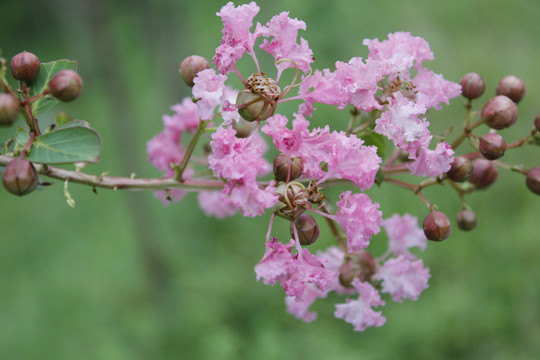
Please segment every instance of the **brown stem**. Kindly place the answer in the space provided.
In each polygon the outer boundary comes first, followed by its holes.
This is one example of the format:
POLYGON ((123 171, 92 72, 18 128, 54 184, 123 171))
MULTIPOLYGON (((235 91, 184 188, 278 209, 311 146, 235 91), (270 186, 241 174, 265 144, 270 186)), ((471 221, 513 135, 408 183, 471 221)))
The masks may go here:
MULTIPOLYGON (((78 171, 71 171, 42 164, 34 164, 37 172, 48 177, 61 180, 88 185, 94 188, 103 188, 115 190, 164 190, 174 188, 190 191, 199 191, 204 190, 215 191, 223 189, 223 182, 218 180, 202 179, 198 179, 186 180, 181 183, 172 178, 137 178, 91 175, 78 171)), ((0 165, 5 166, 12 158, 4 155, 0 155, 0 165)))

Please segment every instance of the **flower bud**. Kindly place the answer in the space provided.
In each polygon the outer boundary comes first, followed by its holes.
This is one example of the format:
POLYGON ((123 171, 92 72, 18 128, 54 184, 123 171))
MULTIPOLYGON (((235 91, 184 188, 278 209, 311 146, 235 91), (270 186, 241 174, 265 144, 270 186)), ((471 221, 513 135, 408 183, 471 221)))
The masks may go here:
POLYGON ((500 80, 496 90, 496 95, 504 95, 511 99, 516 104, 520 102, 524 96, 526 92, 526 87, 522 79, 516 76, 507 76, 500 80))
POLYGON ((233 127, 236 131, 236 137, 241 138, 246 138, 252 133, 253 129, 253 124, 244 120, 243 118, 239 118, 237 122, 233 122, 233 127))
POLYGON ((457 182, 462 182, 466 181, 471 177, 472 173, 472 163, 467 157, 462 156, 455 157, 450 169, 447 173, 447 177, 451 180, 457 182))
POLYGON ((471 100, 478 98, 484 94, 485 88, 485 82, 479 74, 473 72, 468 74, 464 75, 460 82, 462 89, 462 95, 466 98, 471 100))
POLYGON ((263 95, 256 94, 247 89, 242 89, 244 90, 239 91, 236 101, 236 105, 247 105, 238 109, 240 116, 247 121, 254 121, 258 119, 265 120, 273 115, 276 107, 276 103, 268 101, 263 95))
MULTIPOLYGON (((280 153, 274 158, 273 163, 273 172, 276 179, 280 181, 287 181, 288 170, 289 166, 289 156, 283 153, 280 153)), ((291 168, 289 181, 297 179, 302 175, 303 169, 303 162, 302 158, 295 156, 290 156, 290 164, 291 168)))
POLYGON ((72 70, 66 69, 67 70, 62 70, 57 73, 53 77, 49 82, 49 88, 53 96, 59 100, 63 102, 69 102, 74 100, 81 94, 83 86, 82 80, 78 73, 72 70))
POLYGON ((17 99, 13 95, 5 93, 1 93, 0 96, 0 126, 9 126, 13 124, 19 113, 19 103, 17 99))
POLYGON ((479 151, 486 159, 490 160, 494 160, 499 158, 503 156, 505 152, 507 145, 503 137, 496 133, 488 133, 481 137, 479 141, 479 151))
POLYGON ((4 186, 7 191, 15 195, 22 196, 31 192, 38 186, 38 177, 35 169, 32 163, 26 159, 21 157, 18 157, 11 160, 5 167, 2 177, 2 181, 4 186))
POLYGON ((339 270, 339 280, 342 286, 352 288, 352 282, 356 277, 361 281, 369 281, 375 272, 376 265, 375 261, 369 252, 363 250, 350 254, 350 256, 341 266, 339 270))
POLYGON ((534 123, 535 129, 540 132, 540 112, 536 117, 534 123))
POLYGON ((535 167, 530 170, 529 171, 526 178, 526 184, 529 189, 529 190, 538 195, 540 195, 540 167, 535 167))
POLYGON ((475 185, 476 189, 485 189, 492 185, 496 180, 498 176, 498 171, 496 167, 488 160, 482 158, 478 158, 473 161, 473 173, 469 181, 470 182, 475 185))
POLYGON ((266 77, 264 73, 255 73, 246 80, 245 89, 239 91, 236 101, 236 105, 239 106, 238 111, 241 117, 248 121, 265 120, 274 114, 281 92, 281 91, 275 80, 266 77))
POLYGON ((27 81, 29 82, 34 80, 37 76, 39 72, 40 68, 40 62, 38 57, 32 53, 24 51, 12 57, 10 65, 12 76, 17 80, 27 81))
POLYGON ((206 58, 197 55, 193 55, 184 59, 180 65, 179 70, 181 76, 188 86, 193 87, 194 85, 194 78, 196 77, 197 73, 203 70, 210 68, 210 64, 206 58))
POLYGON ((456 218, 458 227, 463 230, 468 231, 474 229, 477 225, 477 218, 474 212, 470 210, 466 209, 464 209, 458 213, 456 218))
POLYGON ((492 98, 486 102, 481 112, 481 116, 482 118, 490 128, 497 129, 503 129, 513 125, 517 121, 518 111, 516 104, 506 96, 500 95, 492 98))
POLYGON ((425 217, 423 223, 423 227, 424 233, 429 240, 436 241, 441 241, 449 237, 451 233, 451 226, 450 221, 444 213, 436 211, 433 211, 425 217))
POLYGON ((320 231, 317 223, 315 219, 310 215, 304 213, 299 216, 291 223, 290 230, 291 236, 295 237, 294 236, 294 227, 296 227, 299 239, 301 245, 311 245, 316 241, 319 236, 320 231))

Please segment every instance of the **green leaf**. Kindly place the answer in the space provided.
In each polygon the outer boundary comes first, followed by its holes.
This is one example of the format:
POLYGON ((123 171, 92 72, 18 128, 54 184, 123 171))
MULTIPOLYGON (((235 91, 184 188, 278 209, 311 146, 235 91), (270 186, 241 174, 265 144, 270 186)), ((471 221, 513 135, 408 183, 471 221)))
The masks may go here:
MULTIPOLYGON (((64 59, 45 63, 41 63, 39 73, 36 79, 28 84, 31 88, 30 97, 34 96, 41 93, 48 87, 48 83, 55 74, 60 71, 66 69, 76 70, 77 66, 77 62, 74 60, 64 59)), ((34 116, 42 113, 53 106, 58 103, 58 100, 53 97, 48 95, 33 102, 31 106, 32 110, 34 116)))
MULTIPOLYGON (((60 164, 80 162, 97 162, 101 153, 102 143, 99 134, 94 130, 88 127, 68 123, 63 127, 57 130, 41 135, 35 138, 29 153, 26 158, 31 161, 36 163, 55 164, 60 164)), ((19 132, 16 136, 16 142, 23 145, 28 141, 29 136, 27 132, 19 132)))
POLYGON ((377 147, 377 155, 382 159, 384 160, 386 156, 386 141, 384 136, 380 134, 373 132, 372 132, 367 135, 360 136, 364 141, 366 146, 373 145, 377 147))
POLYGON ((56 123, 58 127, 62 127, 63 126, 69 122, 73 120, 73 118, 68 114, 62 111, 56 115, 56 123))

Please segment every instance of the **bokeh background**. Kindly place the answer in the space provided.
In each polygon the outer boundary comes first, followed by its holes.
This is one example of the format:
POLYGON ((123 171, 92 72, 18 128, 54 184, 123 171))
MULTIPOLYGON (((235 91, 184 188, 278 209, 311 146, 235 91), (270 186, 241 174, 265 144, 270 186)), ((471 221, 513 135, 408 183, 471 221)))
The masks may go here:
MULTIPOLYGON (((194 193, 178 204, 164 206, 149 192, 99 191, 97 196, 87 187, 74 184, 69 187, 76 202, 75 210, 67 206, 60 182, 19 199, 0 189, 0 359, 300 359, 536 359, 540 353, 540 244, 538 230, 540 199, 526 190, 523 176, 502 170, 498 182, 486 191, 471 195, 468 200, 480 219, 477 230, 466 234, 455 227, 453 237, 441 243, 430 243, 422 257, 431 270, 430 286, 416 302, 392 303, 389 298, 383 310, 387 324, 358 334, 351 325, 333 317, 334 303, 343 301, 334 296, 314 304, 320 318, 308 325, 285 313, 282 289, 255 282, 254 266, 263 255, 268 216, 248 220, 238 216, 222 220, 206 218, 196 205, 194 193)), ((177 74, 179 62, 191 53, 211 58, 221 39, 221 21, 215 14, 226 1, 3 0, 0 4, 0 47, 6 59, 23 50, 34 52, 43 62, 63 58, 77 59, 85 87, 83 96, 73 103, 62 104, 40 118, 44 122, 51 121, 59 109, 86 120, 102 134, 104 146, 101 163, 86 167, 87 172, 152 177, 162 176, 146 160, 145 143, 162 129, 161 116, 190 92, 177 74)), ((516 126, 503 132, 509 142, 528 132, 540 107, 540 21, 540 2, 532 0, 381 1, 274 0, 259 2, 261 10, 255 20, 264 23, 283 10, 308 24, 301 36, 307 39, 316 57, 315 68, 333 67, 334 62, 367 55, 363 38, 385 38, 390 31, 409 31, 428 40, 436 59, 427 65, 457 83, 466 72, 478 71, 488 84, 486 94, 475 104, 478 110, 494 93, 498 80, 509 73, 523 78, 529 90, 519 107, 520 118, 516 126)), ((425 216, 427 210, 415 196, 387 184, 370 192, 387 217, 396 212, 425 216)), ((463 117, 462 99, 455 99, 451 106, 429 115, 435 130, 461 125, 463 117)), ((453 219, 460 206, 458 198, 448 186, 429 189, 425 194, 453 219)), ((508 154, 506 160, 528 166, 540 165, 540 149, 529 146, 508 154)), ((347 117, 322 106, 314 121, 337 121, 347 117)), ((372 240, 376 249, 385 250, 385 238, 383 233, 372 240)), ((1 140, 8 138, 14 129, 0 129, 1 140)), ((325 247, 331 243, 323 235, 316 246, 325 247)), ((284 223, 275 231, 286 236, 284 223)))

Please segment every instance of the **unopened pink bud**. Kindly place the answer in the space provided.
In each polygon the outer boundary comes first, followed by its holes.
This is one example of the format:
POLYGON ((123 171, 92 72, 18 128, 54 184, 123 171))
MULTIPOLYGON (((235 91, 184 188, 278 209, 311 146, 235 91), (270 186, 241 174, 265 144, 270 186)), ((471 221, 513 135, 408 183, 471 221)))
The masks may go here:
POLYGON ((181 76, 188 86, 193 87, 194 85, 194 80, 197 74, 201 71, 210 68, 210 64, 206 58, 197 55, 193 55, 184 59, 179 67, 179 71, 181 76))
POLYGON ((511 100, 517 104, 522 100, 526 92, 526 87, 522 79, 516 76, 510 75, 512 76, 507 76, 502 79, 499 83, 496 90, 496 95, 504 95, 511 99, 511 100))

